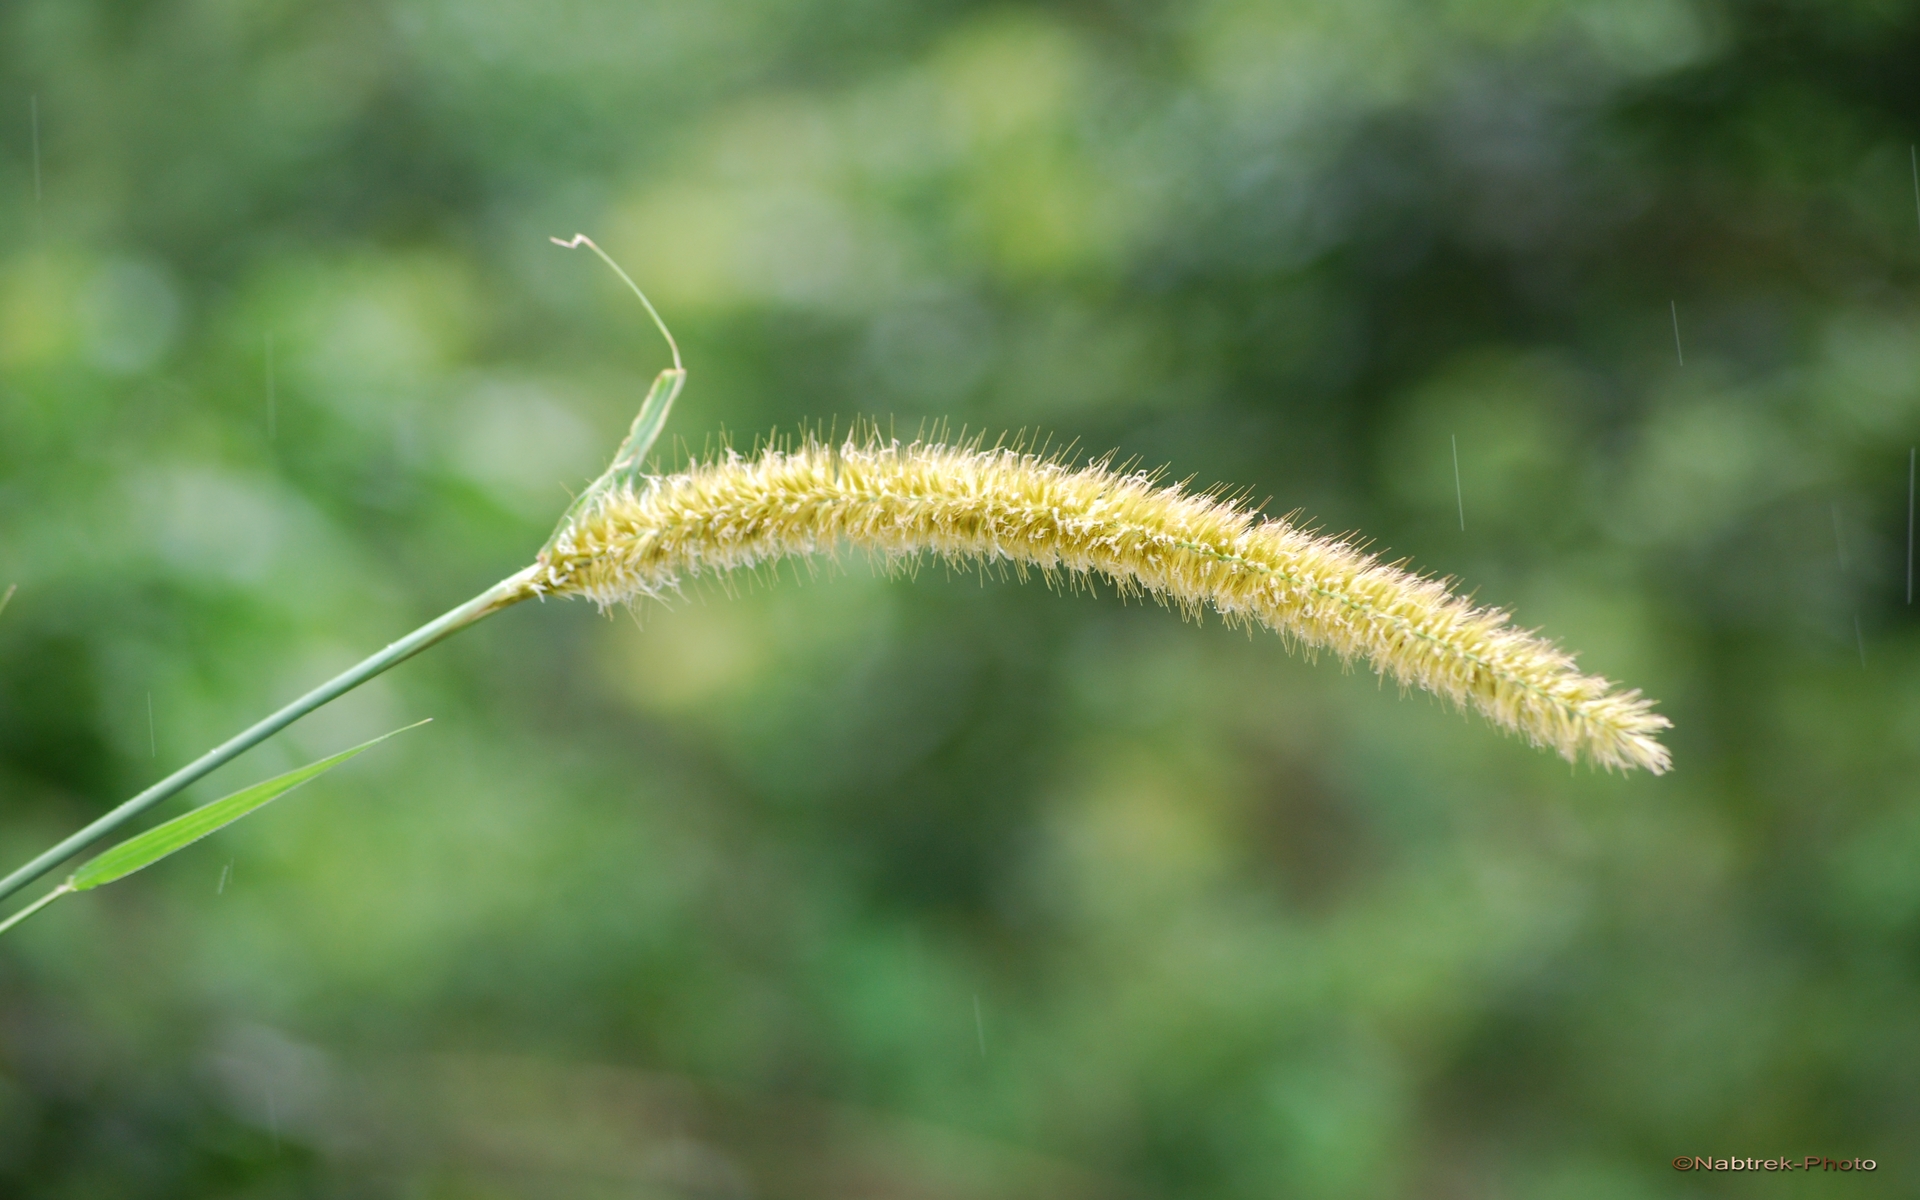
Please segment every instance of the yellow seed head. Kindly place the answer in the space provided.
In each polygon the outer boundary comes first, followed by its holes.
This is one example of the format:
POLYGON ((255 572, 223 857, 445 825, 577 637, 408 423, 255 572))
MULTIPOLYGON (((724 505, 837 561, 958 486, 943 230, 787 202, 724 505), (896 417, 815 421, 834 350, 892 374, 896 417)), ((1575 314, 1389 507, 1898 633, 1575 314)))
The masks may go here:
POLYGON ((1663 772, 1670 756, 1654 735, 1668 724, 1637 691, 1616 692, 1606 679, 1578 673, 1571 657, 1540 637, 1511 627, 1504 611, 1475 607, 1436 581, 1415 576, 1338 540, 1312 534, 1237 505, 1097 464, 1079 468, 1009 449, 849 440, 725 458, 592 496, 544 550, 527 586, 542 594, 587 596, 604 606, 670 591, 680 580, 853 545, 892 562, 931 552, 951 562, 993 563, 1104 577, 1124 592, 1144 592, 1191 614, 1210 608, 1234 621, 1258 623, 1304 645, 1367 661, 1396 682, 1433 692, 1574 761, 1663 772))

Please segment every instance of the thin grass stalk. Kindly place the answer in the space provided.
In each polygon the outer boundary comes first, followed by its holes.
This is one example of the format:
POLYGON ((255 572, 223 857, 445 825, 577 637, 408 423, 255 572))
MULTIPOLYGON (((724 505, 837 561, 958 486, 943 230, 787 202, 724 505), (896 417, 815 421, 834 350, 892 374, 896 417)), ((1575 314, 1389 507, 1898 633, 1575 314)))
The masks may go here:
POLYGON ((309 713, 468 626, 537 593, 530 587, 536 571, 532 567, 515 574, 398 640, 162 779, 0 880, 0 900, 20 890, 65 861, 92 846, 151 809, 309 713))

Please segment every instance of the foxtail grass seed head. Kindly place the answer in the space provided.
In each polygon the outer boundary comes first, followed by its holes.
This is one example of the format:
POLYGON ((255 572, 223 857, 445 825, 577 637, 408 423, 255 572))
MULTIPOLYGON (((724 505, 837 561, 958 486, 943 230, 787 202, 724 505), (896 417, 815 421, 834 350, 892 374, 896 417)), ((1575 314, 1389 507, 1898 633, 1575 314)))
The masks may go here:
MULTIPOLYGON (((593 250, 632 289, 669 343, 674 364, 658 374, 612 464, 572 503, 534 563, 389 645, 159 781, 0 880, 3 899, 294 721, 478 620, 536 595, 584 595, 604 606, 673 591, 682 580, 852 546, 894 565, 931 553, 953 564, 1003 565, 1076 579, 1105 578, 1124 594, 1144 593, 1193 617, 1211 608, 1231 622, 1269 627, 1290 642, 1366 661, 1398 683, 1437 694, 1571 760, 1663 773, 1670 757, 1655 735, 1670 724, 1639 694, 1576 671, 1571 657, 1540 637, 1511 627, 1503 610, 1476 608, 1439 582, 1410 574, 1336 538, 1322 537, 1218 497, 1200 495, 1098 462, 1082 467, 1015 449, 883 440, 875 433, 725 457, 664 478, 645 474, 644 463, 688 375, 669 331, 640 288, 590 237, 579 235, 556 244, 593 250)), ((73 880, 1 923, 0 932, 73 889, 73 880)), ((150 846, 142 834, 101 858, 150 846)), ((196 820, 238 796, 188 815, 196 820)), ((149 833, 171 837, 174 821, 149 833)))
POLYGON ((1655 735, 1670 724, 1639 694, 1577 671, 1572 658, 1544 639, 1511 626, 1505 611, 1476 607, 1438 583, 1384 563, 1342 540, 1319 536, 1231 503, 1095 463, 1082 467, 1015 450, 854 437, 837 446, 813 440, 744 457, 733 453, 667 477, 628 478, 588 493, 521 579, 528 594, 588 597, 603 606, 670 593, 684 580, 852 546, 894 565, 927 553, 957 564, 1008 564, 1015 570, 1107 579, 1124 594, 1144 593, 1191 616, 1210 608, 1233 622, 1262 625, 1307 648, 1365 660, 1398 683, 1434 693, 1571 760, 1663 773, 1670 757, 1655 735))

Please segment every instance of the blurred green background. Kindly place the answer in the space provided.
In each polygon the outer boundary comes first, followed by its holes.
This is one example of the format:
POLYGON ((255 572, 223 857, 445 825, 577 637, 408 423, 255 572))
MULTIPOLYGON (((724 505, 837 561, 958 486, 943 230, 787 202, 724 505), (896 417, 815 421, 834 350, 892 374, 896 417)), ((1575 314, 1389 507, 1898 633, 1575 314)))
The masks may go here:
POLYGON ((11 866, 282 702, 523 564, 620 437, 665 351, 617 280, 547 237, 592 232, 652 291, 689 363, 670 458, 871 416, 899 430, 1021 431, 1234 487, 1447 575, 1662 702, 1677 766, 1665 779, 1577 771, 1434 702, 1157 607, 926 568, 914 579, 807 566, 607 617, 580 602, 521 605, 316 715, 195 790, 201 800, 423 716, 436 721, 130 882, 60 904, 0 943, 0 1194, 27 1197, 1537 1197, 1920 1195, 1920 626, 1906 596, 1909 447, 1920 437, 1919 5, 1895 0, 1085 0, 1047 5, 928 0, 14 0, 0 8, 0 575, 20 590, 0 621, 0 849, 11 866), (1872 1156, 1877 1178, 1677 1174, 1678 1154, 1872 1156))

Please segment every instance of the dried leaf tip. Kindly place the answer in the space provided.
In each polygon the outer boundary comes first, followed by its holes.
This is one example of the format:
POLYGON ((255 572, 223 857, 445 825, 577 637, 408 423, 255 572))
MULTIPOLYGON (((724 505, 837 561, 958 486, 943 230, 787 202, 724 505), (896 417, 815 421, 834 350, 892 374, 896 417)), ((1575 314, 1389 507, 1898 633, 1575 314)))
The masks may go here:
POLYGON ((1142 473, 1120 474, 1101 462, 1078 468, 1014 449, 853 439, 835 446, 814 442, 746 457, 730 454, 671 476, 633 479, 596 496, 571 516, 542 553, 529 586, 544 594, 586 596, 603 605, 663 594, 684 579, 852 545, 892 562, 930 553, 952 562, 1000 563, 1105 578, 1125 593, 1144 593, 1193 615, 1210 608, 1232 621, 1260 625, 1346 660, 1361 658, 1395 682, 1436 694, 1573 761, 1662 773, 1671 764, 1657 733, 1671 724, 1642 696, 1576 670, 1572 658, 1542 637, 1511 627, 1504 611, 1476 607, 1438 583, 1384 563, 1342 540, 1318 536, 1220 497, 1196 495, 1142 473))

